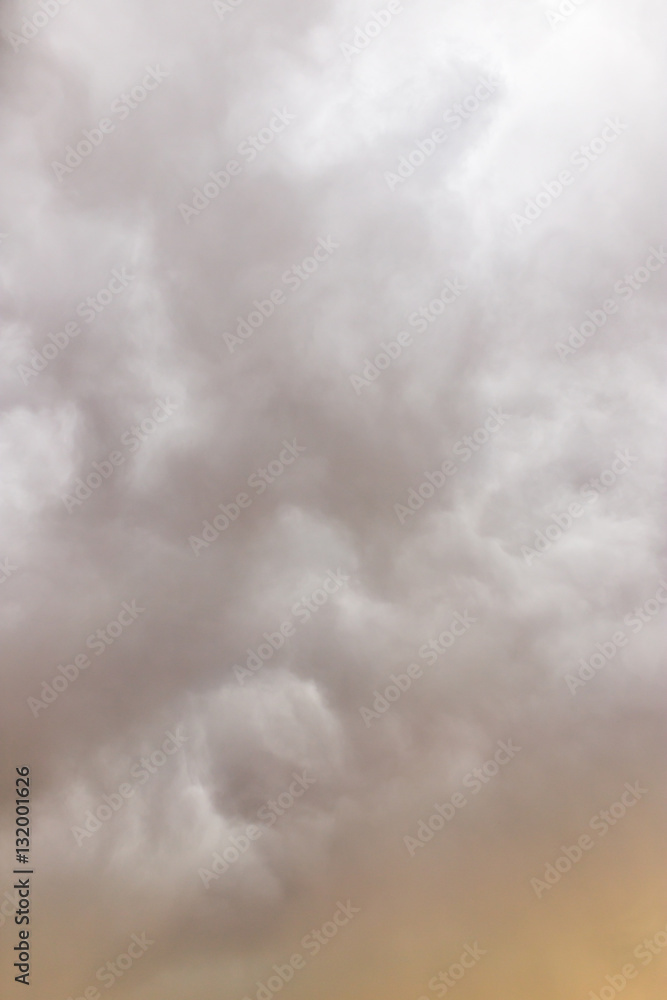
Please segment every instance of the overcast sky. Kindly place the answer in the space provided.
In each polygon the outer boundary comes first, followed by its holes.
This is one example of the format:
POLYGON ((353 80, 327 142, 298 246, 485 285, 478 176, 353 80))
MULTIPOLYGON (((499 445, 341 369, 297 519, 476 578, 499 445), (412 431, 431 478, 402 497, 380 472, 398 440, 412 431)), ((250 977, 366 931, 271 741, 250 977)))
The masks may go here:
POLYGON ((665 384, 665 6, 656 0, 374 0, 195 0, 75 0, 2 3, 0 273, 2 285, 0 600, 3 658, 2 972, 10 997, 25 995, 12 978, 15 767, 32 768, 32 998, 138 1000, 342 1000, 587 998, 630 978, 627 997, 659 1000, 666 959, 641 945, 667 929, 664 876, 664 525, 665 384), (107 971, 135 937, 142 941, 125 972, 107 971))

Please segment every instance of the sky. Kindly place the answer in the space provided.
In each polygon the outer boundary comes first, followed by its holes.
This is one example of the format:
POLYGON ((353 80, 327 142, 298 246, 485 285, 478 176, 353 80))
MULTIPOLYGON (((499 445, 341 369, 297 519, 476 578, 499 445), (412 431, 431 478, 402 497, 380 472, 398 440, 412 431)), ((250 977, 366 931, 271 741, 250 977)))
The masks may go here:
POLYGON ((665 635, 664 481, 665 157, 665 12, 658 0, 374 0, 27 1, 1 4, 0 413, 0 623, 3 651, 0 960, 4 996, 26 996, 14 966, 18 944, 16 869, 30 863, 29 987, 34 1000, 341 1000, 477 1000, 511 995, 516 1000, 659 1000, 667 946, 664 867, 665 635), (29 767, 29 861, 15 861, 17 776, 29 767))

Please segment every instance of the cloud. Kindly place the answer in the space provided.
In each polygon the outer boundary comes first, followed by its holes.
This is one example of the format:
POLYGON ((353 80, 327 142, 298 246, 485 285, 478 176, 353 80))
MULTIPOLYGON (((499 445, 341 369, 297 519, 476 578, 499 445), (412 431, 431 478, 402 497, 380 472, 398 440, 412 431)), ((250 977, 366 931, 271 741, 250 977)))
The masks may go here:
MULTIPOLYGON (((31 766, 36 883, 35 978, 48 976, 53 996, 79 996, 137 933, 156 943, 113 987, 118 998, 247 997, 349 898, 361 913, 284 988, 294 996, 433 996, 429 981, 477 941, 488 953, 459 988, 473 998, 502 989, 547 999, 599 989, 641 939, 665 925, 654 891, 663 682, 658 671, 662 619, 657 612, 574 699, 565 677, 654 595, 664 574, 660 501, 664 416, 661 273, 633 278, 662 244, 658 169, 664 94, 657 4, 584 3, 558 24, 546 17, 558 4, 409 2, 354 54, 341 50, 381 7, 342 2, 199 5, 120 0, 114 5, 68 3, 16 51, 9 40, 0 86, 5 128, 0 263, 3 284, 0 556, 17 567, 1 584, 7 767, 31 766), (649 791, 629 817, 540 901, 529 882, 586 830, 589 819, 639 780, 649 791), (179 724, 192 740, 80 847, 70 829, 125 781, 132 766, 179 724), (408 858, 403 840, 495 753, 500 739, 523 747, 423 851, 408 858), (197 873, 306 769, 317 781, 207 890, 197 873), (413 662, 423 675, 369 728, 359 711, 413 662), (91 664, 35 718, 28 704, 81 653, 91 664), (404 331, 411 343, 358 393, 349 379, 404 331), (133 600, 147 610, 97 656, 90 639, 133 600), (588 490, 586 506, 535 560, 521 552, 588 490), (618 308, 568 357, 556 348, 612 297, 618 308), (460 614, 479 622, 430 664, 423 651, 460 614), (116 451, 124 457, 74 510, 62 500, 116 451), (402 518, 395 511, 448 460, 457 472, 402 518), (235 670, 276 633, 285 639, 241 685, 235 670), (189 540, 222 510, 217 539, 195 554, 189 540), (160 400, 174 401, 169 419, 134 437, 160 400), (619 451, 633 455, 626 473, 604 483, 619 451), (509 416, 498 432, 479 437, 491 410, 509 416), (350 578, 318 604, 329 572, 350 578), (225 338, 244 324, 253 329, 232 352, 225 338), (466 290, 439 310, 446 282, 466 290), (292 464, 278 458, 293 440, 304 450, 292 464)), ((16 33, 40 6, 9 4, 1 28, 16 33)), ((640 980, 646 997, 658 996, 653 967, 640 980)), ((14 833, 6 821, 4 858, 13 857, 14 833)), ((9 780, 1 788, 9 815, 15 791, 9 780)))

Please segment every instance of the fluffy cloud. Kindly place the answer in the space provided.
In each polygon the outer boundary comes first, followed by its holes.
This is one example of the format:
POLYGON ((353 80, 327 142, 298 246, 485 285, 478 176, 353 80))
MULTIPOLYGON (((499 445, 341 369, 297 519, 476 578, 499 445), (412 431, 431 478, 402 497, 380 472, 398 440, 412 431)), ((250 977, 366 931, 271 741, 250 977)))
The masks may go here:
MULTIPOLYGON (((664 251, 659 188, 664 92, 662 21, 657 3, 406 2, 362 7, 339 0, 182 4, 144 0, 58 5, 8 4, 0 16, 6 49, 1 82, 5 145, 0 260, 3 288, 0 449, 4 473, 0 533, 6 773, 25 763, 33 770, 35 984, 62 1000, 104 982, 95 973, 144 931, 154 943, 112 986, 118 999, 249 998, 297 951, 308 959, 284 988, 285 996, 437 997, 432 981, 476 943, 487 952, 457 988, 472 998, 503 992, 549 999, 600 991, 627 961, 638 966, 645 997, 658 996, 657 961, 645 970, 632 949, 665 925, 656 884, 662 715, 662 522, 664 251), (637 780, 649 792, 539 900, 530 883, 637 780), (459 791, 467 801, 411 854, 404 841, 459 791), (360 911, 314 954, 302 941, 349 901, 360 911), (127 782, 134 790, 88 839, 72 834, 127 782), (621 630, 625 636, 580 690, 567 681, 621 630), (205 887, 198 872, 226 850, 228 868, 205 887), (179 725, 189 740, 162 763, 159 747, 179 725), (508 764, 489 766, 502 739, 522 748, 508 764), (288 791, 303 772, 315 779, 301 797, 288 791), (475 621, 459 635, 455 616, 475 621), (126 624, 131 602, 145 610, 126 624)), ((6 820, 3 858, 13 858, 15 834, 6 820)), ((1 791, 10 815, 15 791, 8 777, 1 791)))

